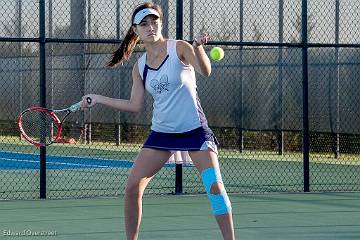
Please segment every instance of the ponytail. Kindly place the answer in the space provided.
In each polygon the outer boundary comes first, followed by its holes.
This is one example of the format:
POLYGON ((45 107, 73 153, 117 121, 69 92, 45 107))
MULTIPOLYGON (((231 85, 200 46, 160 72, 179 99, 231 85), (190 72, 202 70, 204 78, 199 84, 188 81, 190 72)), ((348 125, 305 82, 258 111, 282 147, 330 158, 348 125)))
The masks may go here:
POLYGON ((135 32, 133 26, 131 26, 128 31, 124 39, 121 43, 120 47, 114 52, 111 59, 108 63, 107 66, 109 67, 113 67, 119 64, 121 64, 129 59, 139 39, 139 38, 135 32))
MULTIPOLYGON (((129 59, 135 47, 137 42, 139 41, 139 37, 137 35, 134 30, 134 25, 132 25, 128 31, 120 46, 113 54, 111 59, 108 63, 107 66, 109 67, 113 67, 119 64, 121 64, 129 59)), ((163 14, 160 6, 152 3, 151 2, 147 2, 143 4, 142 4, 135 9, 132 16, 132 23, 136 14, 136 13, 146 8, 153 8, 159 13, 161 21, 163 20, 163 14)))

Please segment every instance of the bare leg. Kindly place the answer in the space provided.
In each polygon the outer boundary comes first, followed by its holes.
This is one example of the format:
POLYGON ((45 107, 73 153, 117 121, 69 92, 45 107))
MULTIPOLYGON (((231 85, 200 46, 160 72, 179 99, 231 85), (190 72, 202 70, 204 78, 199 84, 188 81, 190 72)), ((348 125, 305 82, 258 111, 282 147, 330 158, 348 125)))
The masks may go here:
MULTIPOLYGON (((202 171, 208 168, 217 168, 219 167, 217 154, 210 150, 205 151, 193 151, 189 152, 190 155, 194 163, 200 174, 202 173, 202 171)), ((233 221, 232 214, 230 211, 230 213, 216 216, 215 217, 221 231, 224 240, 234 240, 235 238, 233 221)), ((225 189, 222 183, 217 182, 212 185, 210 190, 211 194, 220 194, 225 189)))
POLYGON ((231 213, 227 213, 229 214, 219 215, 215 217, 218 224, 222 233, 224 240, 234 240, 235 238, 233 222, 232 215, 231 213))
POLYGON ((142 212, 142 197, 145 189, 148 184, 153 177, 162 167, 166 162, 171 155, 169 151, 162 151, 153 149, 143 148, 139 153, 135 161, 128 178, 127 183, 125 190, 125 202, 124 206, 125 220, 125 227, 126 235, 128 240, 136 240, 138 237, 141 220, 142 212))

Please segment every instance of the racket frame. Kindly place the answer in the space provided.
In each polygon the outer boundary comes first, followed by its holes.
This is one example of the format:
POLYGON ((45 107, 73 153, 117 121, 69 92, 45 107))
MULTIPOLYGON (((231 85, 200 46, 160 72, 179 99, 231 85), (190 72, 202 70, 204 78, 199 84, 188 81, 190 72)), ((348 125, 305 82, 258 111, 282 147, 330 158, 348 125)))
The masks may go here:
MULTIPOLYGON (((74 104, 67 108, 58 110, 50 109, 42 107, 32 107, 25 110, 21 113, 19 115, 17 119, 17 123, 20 133, 25 139, 25 140, 34 145, 38 147, 42 147, 50 145, 55 142, 61 137, 62 133, 62 124, 67 117, 70 113, 75 112, 81 109, 81 105, 82 101, 79 102, 74 104), (36 141, 27 135, 22 126, 22 116, 29 111, 37 111, 44 112, 53 119, 57 129, 58 129, 57 134, 52 140, 51 142, 47 144, 36 141), (58 116, 54 113, 61 113, 59 112, 64 112, 66 113, 64 117, 63 117, 61 121, 58 116)), ((92 103, 92 99, 90 97, 86 97, 86 101, 89 105, 92 103)))
POLYGON ((32 107, 25 110, 19 115, 17 119, 17 123, 20 133, 25 140, 34 145, 38 147, 42 147, 50 145, 55 142, 61 137, 62 133, 62 123, 68 115, 72 112, 70 109, 54 110, 46 108, 40 107, 32 107), (52 118, 56 128, 57 128, 57 132, 56 136, 52 138, 51 142, 46 144, 38 141, 36 141, 27 135, 22 126, 22 116, 28 112, 30 111, 37 111, 46 113, 48 116, 52 118), (58 116, 54 113, 58 113, 56 112, 66 112, 66 115, 60 120, 58 116))

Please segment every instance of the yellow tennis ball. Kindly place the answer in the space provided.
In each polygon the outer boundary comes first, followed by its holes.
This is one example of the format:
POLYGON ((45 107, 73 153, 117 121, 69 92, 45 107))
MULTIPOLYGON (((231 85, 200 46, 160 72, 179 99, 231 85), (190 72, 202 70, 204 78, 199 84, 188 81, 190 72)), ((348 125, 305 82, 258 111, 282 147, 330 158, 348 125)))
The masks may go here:
POLYGON ((217 61, 221 61, 219 60, 223 59, 224 55, 224 50, 222 48, 218 47, 213 47, 210 52, 210 56, 212 60, 217 61))

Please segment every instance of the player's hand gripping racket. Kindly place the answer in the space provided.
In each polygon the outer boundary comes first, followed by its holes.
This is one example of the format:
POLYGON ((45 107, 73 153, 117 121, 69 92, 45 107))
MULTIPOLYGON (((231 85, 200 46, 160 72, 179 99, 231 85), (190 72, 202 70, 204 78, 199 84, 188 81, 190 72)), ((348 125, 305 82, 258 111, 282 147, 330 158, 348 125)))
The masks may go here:
MULTIPOLYGON (((47 146, 51 144, 56 142, 61 137, 62 133, 62 125, 65 119, 72 113, 77 111, 81 109, 81 105, 82 101, 74 104, 67 108, 58 110, 51 109, 40 107, 32 107, 25 110, 18 116, 17 122, 19 130, 24 139, 30 143, 38 147, 47 146), (61 120, 56 114, 60 113, 65 113, 61 120)), ((89 96, 86 100, 89 105, 91 104, 92 100, 89 96)))

